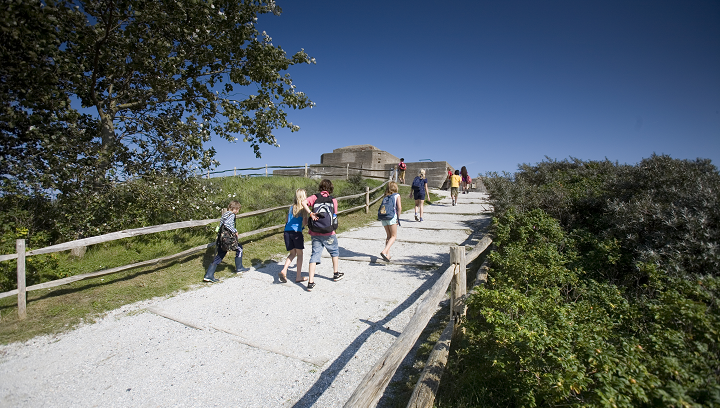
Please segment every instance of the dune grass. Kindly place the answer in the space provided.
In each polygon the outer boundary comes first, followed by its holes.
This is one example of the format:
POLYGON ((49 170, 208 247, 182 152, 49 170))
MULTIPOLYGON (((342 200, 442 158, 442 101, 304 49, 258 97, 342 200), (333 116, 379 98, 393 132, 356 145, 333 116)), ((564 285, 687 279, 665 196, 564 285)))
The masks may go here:
MULTIPOLYGON (((202 277, 214 254, 214 247, 183 258, 56 287, 27 293, 27 319, 19 320, 17 316, 17 299, 13 296, 0 299, 0 344, 24 341, 39 335, 57 334, 71 329, 84 322, 92 322, 105 313, 125 305, 157 297, 165 297, 203 285, 202 277)), ((71 275, 86 273, 166 256, 215 241, 214 223, 210 225, 125 239, 91 246, 82 258, 75 258, 66 253, 58 254, 60 268, 71 271, 71 275)), ((207 180, 212 200, 219 203, 236 199, 243 205, 241 212, 290 204, 297 188, 306 188, 309 194, 316 193, 318 181, 294 177, 262 177, 252 178, 226 177, 207 180)), ((242 242, 245 250, 244 266, 257 266, 282 259, 286 254, 281 230, 250 237, 242 242)), ((242 232, 284 223, 285 211, 277 211, 270 214, 238 219, 237 228, 242 232)), ((341 216, 338 233, 375 222, 378 202, 366 214, 362 209, 341 216)), ((344 196, 363 191, 365 186, 343 180, 336 180, 334 196, 344 196)), ((233 278, 231 262, 226 260, 217 268, 216 277, 222 279, 233 278)), ((364 197, 355 202, 339 201, 340 209, 349 208, 364 203, 364 197)), ((409 186, 401 186, 400 194, 409 194, 409 186)), ((371 189, 381 181, 367 180, 371 189)))

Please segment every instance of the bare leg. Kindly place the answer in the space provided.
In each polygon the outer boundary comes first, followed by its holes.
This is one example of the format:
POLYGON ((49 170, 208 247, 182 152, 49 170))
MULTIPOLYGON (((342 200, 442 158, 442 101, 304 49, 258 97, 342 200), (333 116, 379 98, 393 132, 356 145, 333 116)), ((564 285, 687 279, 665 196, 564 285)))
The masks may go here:
POLYGON ((281 272, 280 271, 280 275, 285 276, 290 265, 296 255, 296 250, 294 247, 289 253, 284 264, 284 266, 281 272))
POLYGON ((419 202, 419 209, 420 219, 424 218, 423 217, 424 199, 422 200, 416 200, 416 202, 419 202))
POLYGON ((396 240, 397 234, 397 224, 392 224, 394 225, 385 226, 386 232, 388 236, 387 240, 386 241, 386 245, 382 253, 389 257, 389 250, 396 240))
POLYGON ((314 283, 314 277, 316 265, 316 263, 309 263, 309 271, 308 269, 309 275, 309 283, 314 283))
POLYGON ((297 267, 296 282, 301 282, 305 280, 302 276, 302 272, 301 272, 303 260, 303 250, 301 249, 297 249, 296 247, 297 263, 297 267))
POLYGON ((337 273, 339 270, 339 257, 332 257, 333 271, 335 273, 337 273))

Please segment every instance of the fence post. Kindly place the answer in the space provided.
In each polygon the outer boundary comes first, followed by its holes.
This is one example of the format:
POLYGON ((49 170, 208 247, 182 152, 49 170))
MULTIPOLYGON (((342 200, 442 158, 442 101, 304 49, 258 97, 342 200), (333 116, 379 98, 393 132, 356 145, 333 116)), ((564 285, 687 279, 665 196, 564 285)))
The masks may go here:
POLYGON ((266 163, 265 170, 265 175, 267 178, 268 174, 268 166, 266 163))
POLYGON ((466 255, 464 246, 452 246, 450 249, 450 263, 457 266, 451 285, 452 290, 451 307, 451 316, 455 317, 465 315, 466 308, 464 302, 464 296, 467 290, 466 283, 466 255))
POLYGON ((18 300, 18 316, 21 320, 26 318, 26 284, 25 261, 26 254, 25 239, 16 239, 16 250, 18 255, 17 262, 17 278, 18 300))
POLYGON ((308 165, 306 162, 305 167, 305 178, 309 177, 308 176, 308 165))
POLYGON ((365 188, 365 210, 366 214, 369 213, 369 203, 370 202, 369 193, 370 189, 367 185, 365 188))
POLYGON ((238 168, 234 167, 234 176, 238 175, 237 174, 237 169, 238 168))
POLYGON ((210 177, 210 173, 208 169, 207 174, 207 179, 211 178, 210 177))

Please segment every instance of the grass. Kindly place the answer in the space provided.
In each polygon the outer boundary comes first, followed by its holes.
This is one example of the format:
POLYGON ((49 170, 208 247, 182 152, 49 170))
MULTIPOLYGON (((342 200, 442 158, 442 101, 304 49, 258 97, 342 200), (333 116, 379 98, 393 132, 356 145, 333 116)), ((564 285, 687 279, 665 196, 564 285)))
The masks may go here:
MULTIPOLYGON (((64 332, 82 323, 93 322, 107 312, 125 305, 157 297, 166 297, 201 286, 202 277, 214 254, 213 248, 184 258, 77 282, 49 289, 27 292, 27 319, 17 319, 17 297, 0 298, 0 344, 25 341, 39 335, 50 335, 64 332)), ((90 272, 170 255, 192 247, 212 242, 215 238, 214 225, 124 239, 90 247, 83 258, 73 258, 67 253, 58 254, 60 268, 72 271, 72 275, 90 272)), ((236 199, 243 205, 242 212, 292 203, 295 188, 305 187, 310 195, 317 190, 317 182, 309 179, 288 177, 252 178, 227 177, 207 180, 215 186, 216 201, 236 199)), ((242 242, 245 252, 244 264, 258 266, 281 259, 286 255, 281 231, 254 236, 242 242)), ((377 202, 366 215, 363 210, 341 215, 338 232, 364 226, 376 220, 377 202)), ((283 223, 285 214, 282 210, 269 215, 238 220, 237 227, 241 232, 283 223)), ((339 179, 335 184, 335 196, 345 196, 360 192, 360 186, 339 179)), ((233 279, 231 260, 226 260, 217 268, 216 277, 222 279, 233 279)), ((340 201, 340 209, 349 208, 365 202, 363 197, 360 202, 340 201)), ((404 197, 409 194, 409 186, 401 186, 400 192, 404 197)), ((371 189, 381 183, 374 180, 368 180, 371 189)), ((433 201, 439 196, 431 195, 433 201)))

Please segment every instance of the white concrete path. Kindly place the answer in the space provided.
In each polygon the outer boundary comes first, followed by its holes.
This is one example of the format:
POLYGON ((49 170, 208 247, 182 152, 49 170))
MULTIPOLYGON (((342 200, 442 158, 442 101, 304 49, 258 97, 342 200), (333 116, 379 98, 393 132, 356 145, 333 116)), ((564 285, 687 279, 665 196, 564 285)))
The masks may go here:
MULTIPOLYGON (((341 252, 340 270, 346 274, 344 280, 333 282, 331 260, 324 257, 317 270, 315 290, 307 293, 305 284, 294 284, 294 271, 288 274, 289 283, 281 284, 276 277, 283 264, 273 264, 187 292, 122 307, 93 324, 56 336, 42 337, 23 343, 0 347, 0 407, 207 407, 342 407, 366 373, 394 341, 414 313, 415 308, 449 261, 449 246, 460 244, 473 245, 483 236, 473 233, 489 223, 488 206, 482 193, 461 194, 458 206, 452 206, 444 190, 445 199, 425 208, 424 222, 414 222, 412 201, 405 197, 399 239, 391 251, 393 263, 389 265, 378 258, 386 236, 379 222, 338 235, 341 252)), ((311 246, 306 242, 304 271, 306 275, 311 246)))

